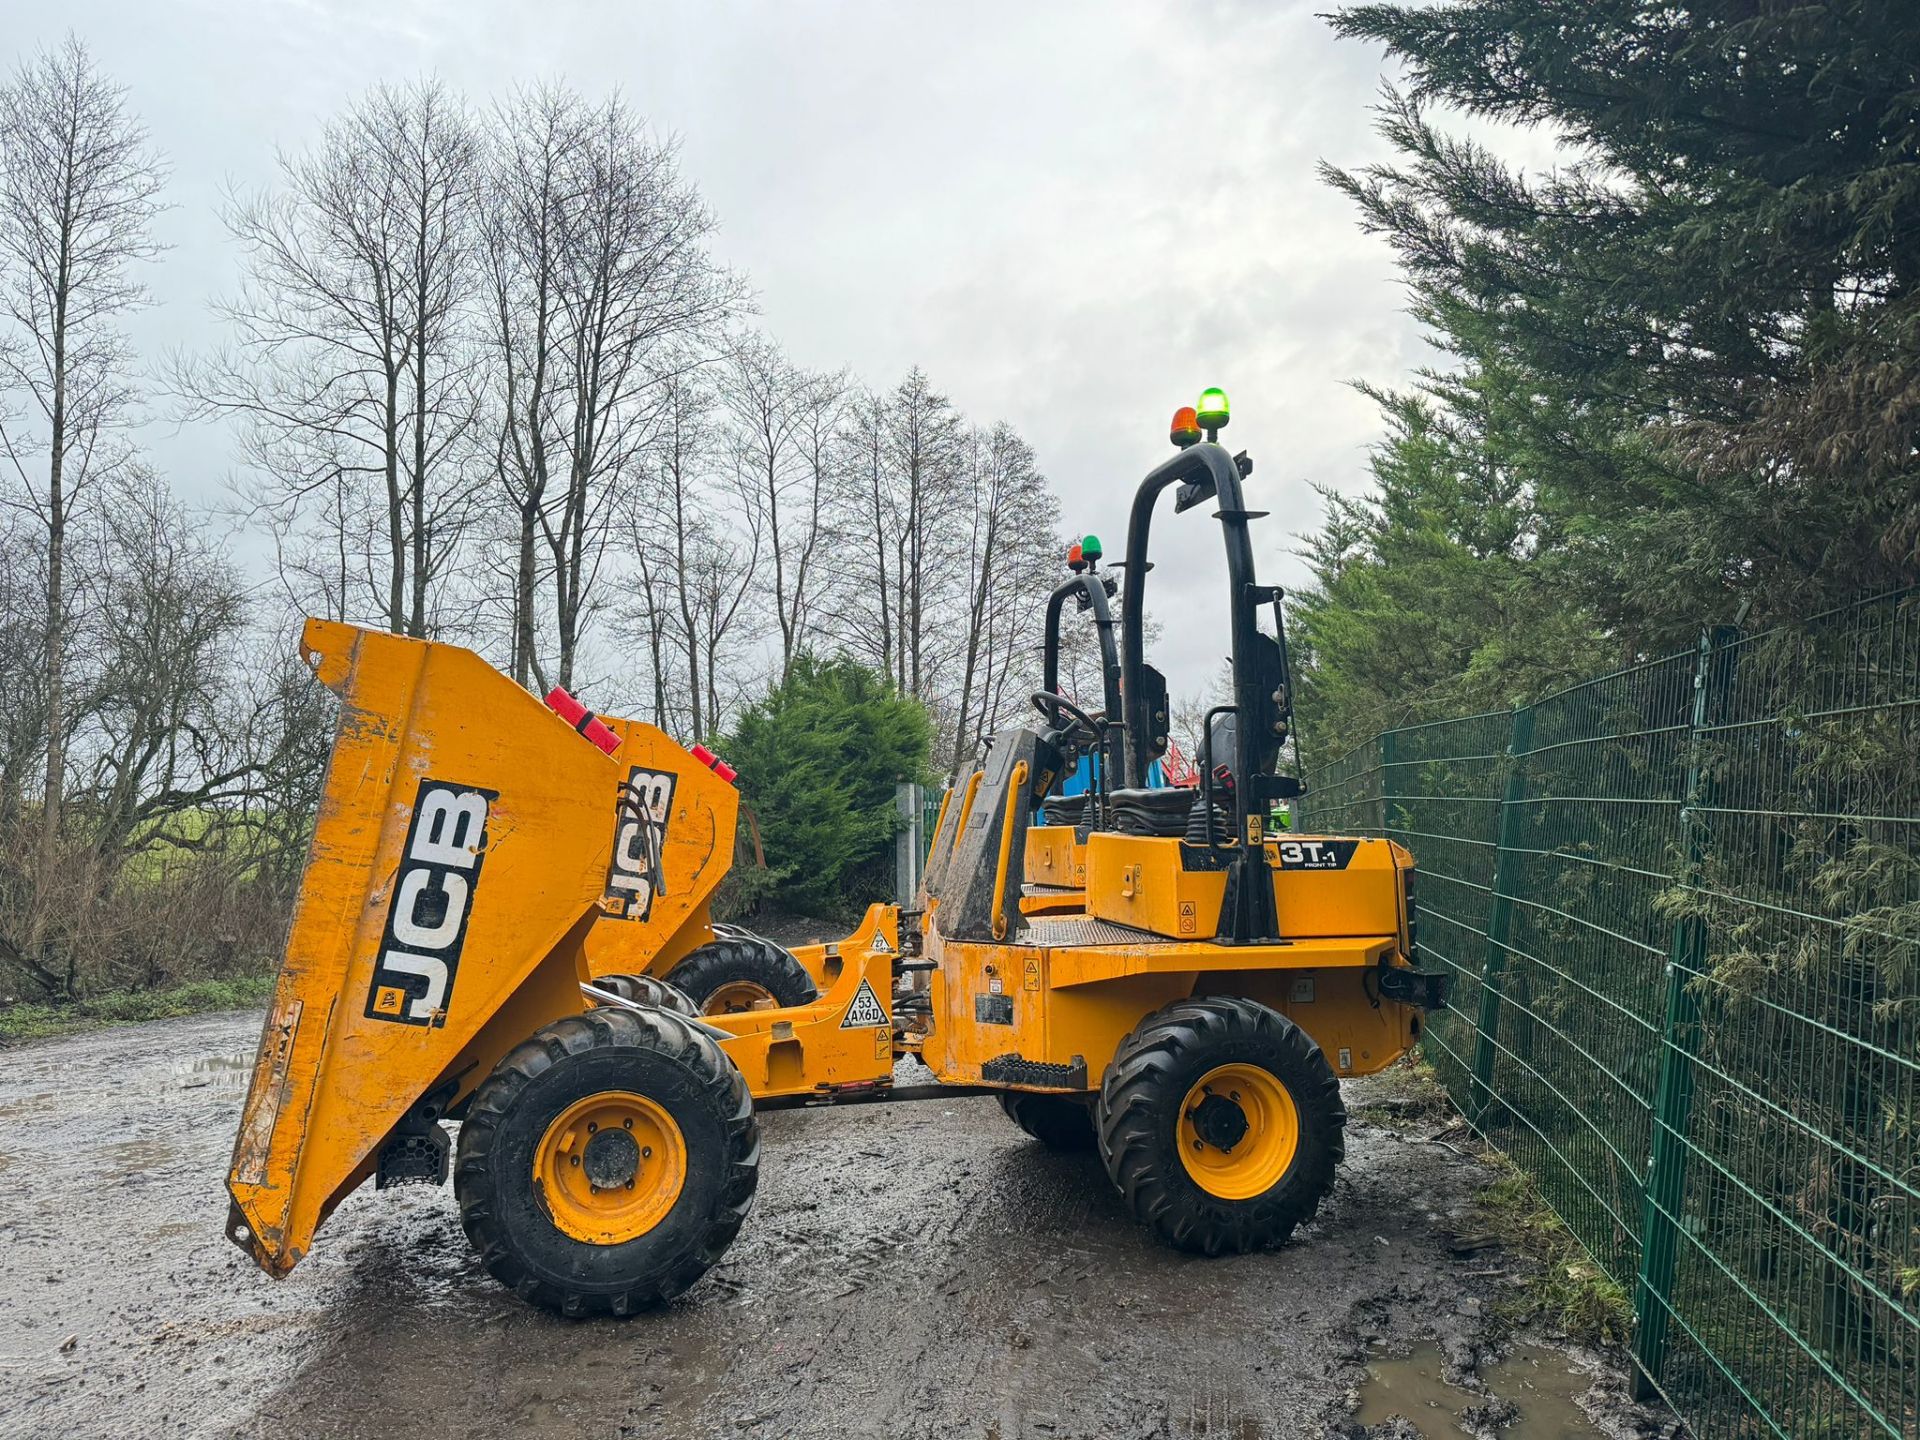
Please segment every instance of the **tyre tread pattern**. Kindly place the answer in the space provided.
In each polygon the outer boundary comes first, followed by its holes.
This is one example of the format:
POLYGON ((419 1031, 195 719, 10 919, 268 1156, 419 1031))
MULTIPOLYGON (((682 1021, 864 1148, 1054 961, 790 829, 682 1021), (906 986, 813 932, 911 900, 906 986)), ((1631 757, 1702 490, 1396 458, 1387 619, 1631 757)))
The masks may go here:
POLYGON ((674 1012, 658 1009, 638 1011, 606 1006, 550 1023, 507 1054, 475 1093, 461 1131, 454 1181, 464 1228, 490 1274, 522 1298, 561 1315, 627 1314, 667 1301, 684 1292, 720 1258, 752 1210, 757 1186, 760 1143, 751 1094, 739 1070, 711 1038, 674 1012), (493 1213, 489 1159, 499 1127, 516 1097, 539 1076, 565 1059, 602 1048, 647 1048, 679 1064, 724 1117, 726 1175, 716 1204, 704 1219, 696 1239, 663 1268, 614 1293, 570 1289, 530 1270, 493 1213))
POLYGON ((644 974, 613 974, 595 978, 591 984, 630 1002, 667 1010, 693 1018, 700 1017, 700 1010, 691 997, 678 986, 656 976, 644 974))
POLYGON ((704 1007, 710 997, 724 984, 746 980, 763 986, 782 1007, 810 1004, 819 997, 815 981, 795 956, 774 942, 755 935, 741 934, 718 938, 698 947, 681 959, 666 976, 667 982, 689 995, 697 1006, 704 1007))
POLYGON ((1297 1226, 1313 1219, 1344 1154, 1345 1110, 1336 1076, 1315 1041, 1297 1024, 1271 1008, 1237 996, 1202 996, 1176 1001, 1147 1017, 1119 1046, 1102 1085, 1097 1115, 1100 1150, 1108 1172, 1134 1216, 1174 1247, 1208 1255, 1244 1252, 1282 1243, 1297 1226), (1190 1085, 1212 1065, 1246 1059, 1245 1046, 1277 1056, 1288 1073, 1282 1076, 1299 1112, 1301 1151, 1287 1173, 1264 1195, 1236 1203, 1211 1196, 1192 1181, 1173 1146, 1170 1127, 1190 1085))

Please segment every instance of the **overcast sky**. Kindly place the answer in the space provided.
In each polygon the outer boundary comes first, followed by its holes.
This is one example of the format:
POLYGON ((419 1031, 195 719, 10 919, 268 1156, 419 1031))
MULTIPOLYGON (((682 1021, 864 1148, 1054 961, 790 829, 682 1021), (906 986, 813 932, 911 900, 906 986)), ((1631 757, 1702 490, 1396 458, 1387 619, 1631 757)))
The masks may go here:
MULTIPOLYGON (((1235 419, 1223 438, 1253 452, 1252 504, 1273 514, 1255 527, 1263 578, 1301 579, 1292 551, 1319 511, 1308 481, 1359 488, 1380 419, 1348 381, 1395 382, 1427 358, 1383 244, 1360 235, 1349 205, 1314 177, 1318 160, 1357 165, 1383 156, 1368 115, 1384 73, 1379 51, 1334 39, 1310 3, 708 3, 404 0, 0 0, 8 46, 23 51, 74 29, 122 83, 174 168, 161 230, 172 251, 147 271, 156 305, 134 323, 145 356, 215 341, 207 300, 233 286, 237 259, 215 213, 224 186, 268 184, 276 148, 301 149, 352 96, 374 82, 436 72, 480 103, 519 80, 558 76, 593 94, 620 86, 659 129, 680 137, 685 168, 721 217, 718 251, 756 286, 764 325, 802 363, 889 385, 918 363, 971 419, 1011 421, 1034 444, 1072 531, 1095 530, 1118 555, 1131 488, 1165 453, 1168 416, 1209 383, 1228 389, 1235 419)), ((1216 526, 1198 511, 1161 523, 1149 604, 1167 634, 1156 659, 1180 696, 1203 687, 1223 654, 1225 587, 1216 526)), ((152 453, 184 495, 217 498, 232 472, 229 437, 214 425, 151 434, 152 453)))

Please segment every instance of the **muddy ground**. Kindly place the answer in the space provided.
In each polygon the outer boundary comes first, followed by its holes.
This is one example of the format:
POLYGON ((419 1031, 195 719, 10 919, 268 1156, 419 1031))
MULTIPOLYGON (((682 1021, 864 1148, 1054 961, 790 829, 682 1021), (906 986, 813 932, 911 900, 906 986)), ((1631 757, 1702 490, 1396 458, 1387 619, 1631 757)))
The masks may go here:
MULTIPOLYGON (((97 1032, 0 1051, 0 1434, 27 1436, 786 1437, 1091 1437, 1269 1437, 1415 1433, 1397 1422, 1365 1431, 1351 1418, 1367 1387, 1367 1359, 1423 1345, 1459 1371, 1489 1363, 1512 1342, 1492 1318, 1513 1264, 1453 1250, 1488 1168, 1433 1136, 1445 1122, 1395 1104, 1350 1127, 1347 1164, 1321 1219, 1281 1251, 1208 1263, 1160 1249, 1129 1221, 1094 1158, 1050 1154, 1010 1125, 990 1098, 767 1115, 758 1209, 721 1265, 674 1307, 627 1322, 564 1323, 516 1302, 477 1266, 446 1189, 365 1190, 344 1204, 290 1280, 271 1282, 223 1238, 222 1180, 259 1025, 257 1014, 224 1014, 97 1032)), ((1576 1387, 1609 1434, 1659 1433, 1659 1421, 1629 1413, 1612 1360, 1582 1354, 1576 1387)), ((1377 1081, 1350 1087, 1350 1108, 1382 1099, 1377 1081)), ((1422 1423, 1431 1437, 1459 1434, 1437 1410, 1422 1423)))

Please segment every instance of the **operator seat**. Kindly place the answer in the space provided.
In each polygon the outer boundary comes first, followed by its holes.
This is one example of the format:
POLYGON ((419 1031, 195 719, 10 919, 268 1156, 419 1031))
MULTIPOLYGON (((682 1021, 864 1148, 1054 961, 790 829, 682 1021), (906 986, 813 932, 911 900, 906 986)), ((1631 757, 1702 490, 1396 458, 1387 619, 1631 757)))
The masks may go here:
POLYGON ((1185 835, 1189 818, 1199 793, 1192 788, 1178 787, 1116 789, 1110 795, 1114 831, 1123 834, 1163 837, 1177 837, 1185 835))
POLYGON ((1063 825, 1079 826, 1087 817, 1089 795, 1086 791, 1070 796, 1054 795, 1047 798, 1041 807, 1043 823, 1050 826, 1063 825))

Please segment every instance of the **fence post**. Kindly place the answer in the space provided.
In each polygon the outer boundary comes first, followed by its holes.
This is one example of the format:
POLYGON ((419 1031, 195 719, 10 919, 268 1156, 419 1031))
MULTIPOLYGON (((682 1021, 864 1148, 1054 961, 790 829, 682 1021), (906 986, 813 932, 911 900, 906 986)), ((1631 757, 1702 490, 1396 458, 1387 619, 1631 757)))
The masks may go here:
POLYGON ((1385 837, 1392 823, 1394 792, 1394 775, 1398 757, 1398 731, 1385 731, 1379 735, 1381 768, 1381 835, 1385 837))
MULTIPOLYGON (((1700 1038, 1698 999, 1691 982, 1703 971, 1706 959, 1706 927, 1702 915, 1688 911, 1675 919, 1670 939, 1661 1060, 1656 1093, 1647 1180, 1643 1194, 1640 1267, 1635 1292, 1634 1395, 1642 1401, 1653 1397, 1659 1385, 1670 1333, 1670 1297, 1677 1259, 1677 1216, 1683 1201, 1695 1063, 1700 1038)), ((1706 801, 1702 735, 1711 718, 1719 715, 1730 680, 1729 667, 1716 663, 1717 654, 1738 635, 1732 626, 1702 629, 1697 645, 1686 769, 1680 818, 1684 841, 1684 877, 1695 877, 1705 852, 1705 834, 1694 810, 1706 801)))
POLYGON ((1502 995, 1500 985, 1506 962, 1514 895, 1521 863, 1516 853, 1521 838, 1526 788, 1525 759, 1531 748, 1534 708, 1527 706, 1513 710, 1507 759, 1507 778, 1501 808, 1476 1030, 1476 1040, 1467 1118, 1476 1129, 1482 1125, 1493 1102, 1491 1086, 1496 1053, 1494 1037, 1498 1027, 1502 995))
POLYGON ((922 842, 923 808, 920 786, 912 782, 899 782, 896 786, 896 809, 899 821, 895 842, 896 900, 901 906, 911 906, 917 890, 924 850, 922 842))

